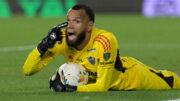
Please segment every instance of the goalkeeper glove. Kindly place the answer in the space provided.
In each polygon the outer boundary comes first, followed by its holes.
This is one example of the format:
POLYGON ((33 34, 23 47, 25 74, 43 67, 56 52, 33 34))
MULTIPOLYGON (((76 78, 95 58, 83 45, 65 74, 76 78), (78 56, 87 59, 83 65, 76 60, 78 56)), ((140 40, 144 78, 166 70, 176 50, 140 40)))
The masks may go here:
POLYGON ((38 45, 37 48, 40 53, 41 53, 41 58, 47 50, 54 47, 54 46, 56 42, 60 42, 61 44, 62 40, 62 34, 61 29, 65 27, 67 27, 67 22, 61 24, 57 26, 56 26, 49 31, 47 36, 44 38, 43 39, 38 45))
POLYGON ((77 86, 66 85, 68 84, 64 85, 61 81, 61 78, 58 72, 57 71, 56 75, 55 75, 50 78, 50 83, 49 81, 50 85, 50 89, 54 92, 72 92, 77 90, 77 86))

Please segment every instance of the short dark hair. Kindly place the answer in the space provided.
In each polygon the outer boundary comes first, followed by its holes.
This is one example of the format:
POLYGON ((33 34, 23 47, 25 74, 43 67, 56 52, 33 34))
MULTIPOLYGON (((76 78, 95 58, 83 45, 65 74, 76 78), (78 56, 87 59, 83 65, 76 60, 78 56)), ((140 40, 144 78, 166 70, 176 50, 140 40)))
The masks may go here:
POLYGON ((78 4, 74 6, 73 5, 72 10, 81 10, 81 9, 85 10, 85 11, 88 16, 90 20, 91 21, 95 22, 95 15, 93 10, 89 7, 85 5, 81 4, 78 4))

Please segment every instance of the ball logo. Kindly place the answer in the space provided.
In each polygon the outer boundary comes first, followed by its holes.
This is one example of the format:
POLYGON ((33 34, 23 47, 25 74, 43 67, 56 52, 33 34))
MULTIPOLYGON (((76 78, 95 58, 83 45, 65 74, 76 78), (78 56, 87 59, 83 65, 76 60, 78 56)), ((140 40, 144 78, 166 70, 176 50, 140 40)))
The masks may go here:
POLYGON ((79 85, 83 85, 87 84, 88 80, 88 73, 87 75, 86 70, 81 64, 75 63, 69 62, 71 63, 66 63, 62 65, 58 68, 58 73, 60 74, 61 80, 64 85, 66 84, 75 86, 79 85))

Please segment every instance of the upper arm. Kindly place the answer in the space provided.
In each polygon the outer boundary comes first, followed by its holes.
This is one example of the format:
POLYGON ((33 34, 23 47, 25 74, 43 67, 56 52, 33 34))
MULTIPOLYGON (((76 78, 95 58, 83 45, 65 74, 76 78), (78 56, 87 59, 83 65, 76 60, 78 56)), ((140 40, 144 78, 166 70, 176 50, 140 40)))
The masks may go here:
POLYGON ((102 84, 102 85, 105 90, 109 89, 110 85, 112 81, 113 72, 115 68, 115 64, 116 60, 118 47, 116 38, 112 35, 108 33, 107 34, 99 35, 99 37, 95 39, 100 41, 97 41, 99 45, 99 64, 97 68, 97 78, 96 83, 98 83, 102 84))
POLYGON ((115 69, 114 67, 115 65, 117 54, 117 41, 114 36, 112 36, 107 33, 106 35, 104 34, 97 36, 94 42, 94 49, 95 47, 97 51, 95 56, 97 56, 98 60, 98 64, 96 68, 97 68, 97 76, 96 83, 84 85, 82 86, 78 86, 78 91, 107 91, 109 89, 112 82, 113 73, 115 69))
POLYGON ((95 46, 98 50, 97 56, 98 54, 99 58, 98 56, 99 59, 99 63, 98 67, 106 68, 109 67, 114 67, 115 61, 116 61, 118 46, 116 38, 112 35, 108 33, 106 34, 98 35, 96 39, 95 40, 95 46))
POLYGON ((49 49, 48 50, 41 58, 40 55, 41 55, 36 47, 31 53, 30 53, 25 62, 23 67, 23 71, 24 75, 32 75, 38 72, 44 67, 52 60, 58 55, 61 53, 63 53, 64 46, 63 46, 64 44, 63 43, 61 44, 56 43, 54 47, 55 48, 49 49))

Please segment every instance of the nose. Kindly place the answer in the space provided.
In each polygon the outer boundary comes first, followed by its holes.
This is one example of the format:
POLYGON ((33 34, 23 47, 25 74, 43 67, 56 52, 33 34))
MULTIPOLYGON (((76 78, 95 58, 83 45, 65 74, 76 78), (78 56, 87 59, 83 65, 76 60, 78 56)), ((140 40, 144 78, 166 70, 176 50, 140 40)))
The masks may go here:
POLYGON ((67 27, 68 29, 72 29, 73 27, 73 23, 70 21, 69 20, 67 27))

